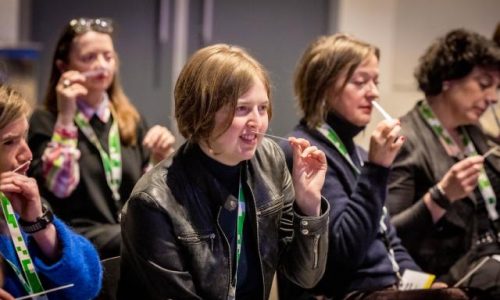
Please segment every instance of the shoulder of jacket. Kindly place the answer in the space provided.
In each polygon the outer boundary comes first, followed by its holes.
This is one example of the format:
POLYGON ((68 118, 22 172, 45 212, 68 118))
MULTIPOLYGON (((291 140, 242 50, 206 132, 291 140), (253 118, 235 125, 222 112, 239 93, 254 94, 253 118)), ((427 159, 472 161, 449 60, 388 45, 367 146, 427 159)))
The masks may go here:
POLYGON ((160 207, 167 207, 166 203, 172 199, 170 190, 166 181, 169 167, 171 164, 171 160, 166 160, 161 162, 144 174, 137 182, 130 196, 129 201, 139 201, 149 206, 160 207))
POLYGON ((254 158, 251 160, 259 164, 262 169, 268 167, 272 169, 285 165, 285 157, 283 151, 277 143, 269 138, 263 138, 261 143, 257 149, 254 158))

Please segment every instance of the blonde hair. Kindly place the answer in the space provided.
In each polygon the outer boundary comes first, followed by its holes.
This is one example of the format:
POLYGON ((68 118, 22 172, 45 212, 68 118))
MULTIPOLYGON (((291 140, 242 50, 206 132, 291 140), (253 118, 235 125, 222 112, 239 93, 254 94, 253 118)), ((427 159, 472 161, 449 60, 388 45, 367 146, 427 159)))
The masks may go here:
POLYGON ((31 108, 28 103, 22 95, 18 92, 11 88, 7 86, 0 85, 0 129, 4 128, 12 122, 22 117, 28 117, 31 111, 31 108))
MULTIPOLYGON (((119 61, 116 53, 117 67, 112 83, 107 90, 113 112, 117 119, 121 139, 124 145, 135 145, 137 141, 137 129, 140 118, 140 116, 136 109, 131 103, 125 93, 120 83, 118 73, 119 61)), ((62 73, 56 64, 58 60, 69 63, 69 55, 74 38, 89 31, 77 32, 72 24, 68 24, 64 29, 57 43, 52 62, 52 68, 44 103, 46 109, 54 114, 57 114, 57 105, 56 86, 62 73)), ((110 32, 100 32, 103 33, 112 36, 110 32)))
POLYGON ((320 37, 310 44, 302 56, 295 71, 294 82, 294 90, 297 102, 307 126, 313 129, 323 123, 328 112, 327 101, 327 91, 332 86, 338 86, 337 94, 341 93, 350 78, 358 66, 370 56, 374 55, 379 59, 380 53, 378 48, 372 45, 345 34, 335 34, 333 35, 320 37), (343 82, 338 81, 345 78, 343 82))
MULTIPOLYGON (((176 83, 174 92, 175 100, 175 115, 180 133, 189 141, 198 143, 203 141, 208 143, 215 126, 215 114, 221 108, 227 106, 229 112, 224 123, 225 127, 221 134, 231 125, 238 99, 251 88, 256 78, 261 80, 266 89, 267 95, 271 102, 271 95, 270 82, 265 68, 252 57, 243 48, 222 44, 217 44, 200 49, 194 53, 182 70, 176 83)), ((270 119, 272 114, 269 104, 268 113, 270 119)))

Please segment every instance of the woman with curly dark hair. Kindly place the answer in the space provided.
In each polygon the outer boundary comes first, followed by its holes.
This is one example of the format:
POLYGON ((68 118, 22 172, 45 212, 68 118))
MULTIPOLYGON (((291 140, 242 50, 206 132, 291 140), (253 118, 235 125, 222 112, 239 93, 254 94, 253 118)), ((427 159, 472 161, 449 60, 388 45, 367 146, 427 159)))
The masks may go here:
POLYGON ((401 119, 401 124, 406 141, 396 159, 391 172, 387 204, 400 237, 414 259, 424 270, 435 274, 448 284, 481 288, 498 297, 500 288, 497 283, 500 267, 498 261, 486 257, 500 253, 499 239, 500 185, 500 158, 496 155, 483 155, 490 150, 483 133, 477 125, 479 119, 490 105, 497 102, 497 94, 500 83, 500 49, 490 40, 474 32, 458 29, 450 32, 432 44, 421 58, 415 76, 421 89, 425 95, 425 99, 418 102, 414 108, 401 119))

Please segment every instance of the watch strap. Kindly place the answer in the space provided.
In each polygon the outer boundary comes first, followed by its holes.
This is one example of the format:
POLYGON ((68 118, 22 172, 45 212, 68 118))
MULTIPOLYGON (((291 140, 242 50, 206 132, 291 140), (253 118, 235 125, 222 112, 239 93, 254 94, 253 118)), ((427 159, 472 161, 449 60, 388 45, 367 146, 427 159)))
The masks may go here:
POLYGON ((46 228, 49 224, 53 222, 54 216, 52 212, 49 208, 44 205, 42 211, 43 212, 42 216, 38 217, 35 222, 29 222, 24 220, 20 218, 19 219, 18 221, 19 225, 24 232, 30 234, 40 231, 46 228))
POLYGON ((451 203, 440 186, 437 184, 435 185, 429 189, 430 196, 433 201, 439 206, 444 209, 448 209, 450 207, 451 203))

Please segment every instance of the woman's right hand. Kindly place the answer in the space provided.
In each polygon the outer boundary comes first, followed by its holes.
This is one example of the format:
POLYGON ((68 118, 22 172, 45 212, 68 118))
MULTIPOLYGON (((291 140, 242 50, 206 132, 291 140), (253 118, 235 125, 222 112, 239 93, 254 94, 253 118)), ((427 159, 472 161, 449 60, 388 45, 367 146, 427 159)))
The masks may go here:
POLYGON ((58 116, 58 120, 64 125, 68 125, 73 124, 73 119, 77 110, 76 101, 78 97, 85 96, 88 92, 87 88, 83 84, 86 79, 80 72, 72 70, 63 73, 60 78, 56 87, 57 100, 58 116))
POLYGON ((443 190, 447 198, 452 202, 464 198, 474 190, 478 183, 478 178, 482 169, 484 160, 483 156, 470 156, 456 163, 451 167, 438 184, 443 190))
POLYGON ((399 120, 387 121, 389 120, 383 120, 378 124, 371 137, 368 158, 370 162, 386 167, 390 167, 403 144, 405 139, 403 136, 398 136, 401 129, 399 120))

